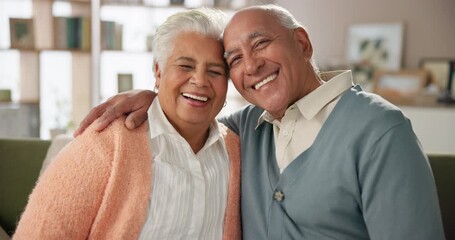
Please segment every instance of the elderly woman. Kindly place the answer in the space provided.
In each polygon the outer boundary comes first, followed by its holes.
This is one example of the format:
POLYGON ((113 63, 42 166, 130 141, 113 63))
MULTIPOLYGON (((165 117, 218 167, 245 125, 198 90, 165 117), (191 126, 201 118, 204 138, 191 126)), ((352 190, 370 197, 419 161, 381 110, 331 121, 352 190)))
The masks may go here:
POLYGON ((221 36, 225 22, 224 15, 217 11, 206 9, 197 9, 175 14, 167 19, 157 31, 154 41, 154 69, 156 77, 156 86, 159 90, 158 99, 150 108, 149 122, 135 130, 130 131, 123 125, 124 119, 115 120, 105 131, 96 132, 92 127, 71 142, 56 158, 34 188, 13 239, 236 239, 240 238, 240 215, 239 204, 240 170, 238 140, 215 120, 225 101, 228 77, 223 55, 221 36))

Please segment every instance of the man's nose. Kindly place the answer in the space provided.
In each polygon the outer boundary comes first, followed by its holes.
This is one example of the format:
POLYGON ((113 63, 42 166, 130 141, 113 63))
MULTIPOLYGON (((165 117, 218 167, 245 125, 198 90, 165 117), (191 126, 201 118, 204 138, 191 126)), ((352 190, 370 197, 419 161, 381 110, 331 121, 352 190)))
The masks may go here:
POLYGON ((246 74, 251 75, 255 74, 260 70, 264 63, 263 59, 259 57, 252 55, 244 57, 244 61, 245 69, 246 74))

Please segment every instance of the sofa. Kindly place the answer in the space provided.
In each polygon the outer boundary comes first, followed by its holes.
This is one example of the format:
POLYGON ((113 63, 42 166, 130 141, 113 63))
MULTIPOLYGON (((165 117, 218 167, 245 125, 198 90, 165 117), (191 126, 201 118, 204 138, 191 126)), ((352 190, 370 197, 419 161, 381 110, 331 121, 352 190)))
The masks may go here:
MULTIPOLYGON (((51 146, 51 141, 35 139, 10 139, 0 138, 0 226, 9 236, 13 233, 22 212, 27 202, 28 196, 31 192, 40 173, 43 163, 43 161, 45 166, 50 157, 55 154, 56 149, 61 148, 55 139, 51 146)), ((455 239, 455 155, 429 155, 430 162, 434 175, 437 187, 444 226, 447 239, 455 239)), ((0 240, 6 239, 9 237, 2 234, 0 228, 0 240)), ((68 141, 68 138, 61 141, 68 141)))

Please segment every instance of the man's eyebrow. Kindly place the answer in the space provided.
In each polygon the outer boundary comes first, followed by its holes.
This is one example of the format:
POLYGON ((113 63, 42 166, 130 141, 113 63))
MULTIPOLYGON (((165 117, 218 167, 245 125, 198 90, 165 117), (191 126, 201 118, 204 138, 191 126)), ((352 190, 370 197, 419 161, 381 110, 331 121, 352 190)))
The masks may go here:
POLYGON ((248 41, 254 40, 253 39, 258 37, 261 36, 265 35, 265 33, 260 31, 257 31, 253 32, 249 34, 247 40, 248 38, 248 41))
POLYGON ((224 58, 227 59, 233 52, 237 50, 238 49, 234 49, 230 51, 225 51, 224 54, 224 58))
MULTIPOLYGON (((261 31, 255 31, 248 34, 247 38, 246 38, 248 42, 249 42, 258 37, 266 35, 265 34, 265 33, 261 31)), ((225 60, 226 59, 234 52, 238 50, 238 48, 234 48, 234 49, 227 51, 225 51, 224 56, 225 60)))

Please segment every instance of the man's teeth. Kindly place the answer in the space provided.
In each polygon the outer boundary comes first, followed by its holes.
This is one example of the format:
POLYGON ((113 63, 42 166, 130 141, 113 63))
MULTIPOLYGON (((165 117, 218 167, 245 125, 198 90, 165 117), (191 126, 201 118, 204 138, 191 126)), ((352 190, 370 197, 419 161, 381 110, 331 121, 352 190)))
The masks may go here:
POLYGON ((205 102, 209 99, 206 97, 205 97, 194 95, 187 93, 186 93, 181 94, 185 97, 201 101, 205 102))
POLYGON ((258 89, 267 83, 275 79, 277 75, 275 74, 273 74, 269 76, 262 81, 258 83, 254 86, 256 90, 258 89))

